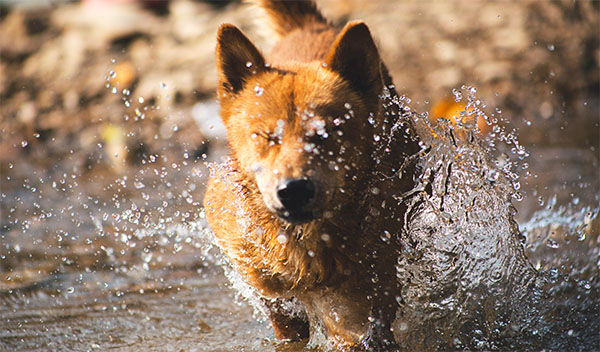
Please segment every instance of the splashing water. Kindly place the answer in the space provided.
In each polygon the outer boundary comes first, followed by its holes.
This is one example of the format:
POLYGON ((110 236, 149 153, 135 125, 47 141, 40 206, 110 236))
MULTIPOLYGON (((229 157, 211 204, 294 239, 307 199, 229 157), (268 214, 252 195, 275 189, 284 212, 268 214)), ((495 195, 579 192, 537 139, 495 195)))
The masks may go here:
MULTIPOLYGON (((187 150, 175 155, 153 154, 117 177, 100 169, 87 170, 84 166, 88 156, 75 154, 46 168, 23 159, 2 167, 1 197, 0 300, 0 347, 23 349, 46 346, 50 349, 163 348, 214 350, 275 350, 283 345, 275 341, 256 292, 242 280, 214 246, 200 206, 207 173, 202 160, 191 160, 187 150)), ((401 199, 420 211, 411 221, 411 237, 406 238, 397 265, 397 276, 407 284, 400 301, 406 313, 395 323, 405 349, 436 346, 442 349, 565 348, 597 346, 599 288, 598 199, 557 206, 551 197, 547 205, 520 224, 526 255, 539 275, 526 265, 506 259, 522 255, 513 251, 520 243, 505 243, 502 234, 516 230, 512 200, 538 196, 532 190, 537 175, 530 168, 532 155, 518 142, 517 133, 498 109, 488 115, 474 88, 465 86, 455 92, 456 99, 466 100, 465 116, 475 116, 453 126, 443 121, 432 127, 426 116, 411 112, 407 96, 391 102, 424 131, 423 148, 430 150, 420 164, 422 173, 410 198, 401 199), (491 134, 480 140, 475 135, 479 117, 494 126, 491 134), (502 303, 489 299, 490 293, 506 298, 502 303), (526 297, 528 304, 516 305, 526 297), (470 246, 460 246, 468 239, 470 246)), ((148 123, 146 99, 133 98, 130 89, 119 87, 124 105, 136 123, 148 123)), ((307 348, 327 349, 324 335, 314 335, 307 348)), ((404 126, 390 126, 387 134, 376 135, 384 151, 388 136, 404 126)), ((284 346, 291 351, 305 350, 301 343, 284 346)), ((98 145, 99 155, 110 149, 106 143, 98 145)), ((570 188, 563 192, 579 194, 587 189, 570 188)))
MULTIPOLYGON (((526 239, 527 253, 522 253, 519 241, 517 226, 512 219, 516 212, 509 199, 522 201, 523 195, 519 179, 533 177, 528 168, 529 152, 519 144, 516 130, 503 127, 481 141, 473 137, 477 129, 476 124, 459 122, 453 126, 443 120, 433 127, 425 115, 410 114, 416 124, 425 124, 422 147, 431 149, 420 162, 422 176, 414 190, 419 193, 409 201, 409 211, 418 214, 410 220, 408 236, 401 241, 405 251, 398 257, 398 278, 407 283, 402 298, 404 305, 399 325, 402 344, 408 349, 454 349, 555 348, 560 349, 595 345, 598 341, 597 331, 589 328, 589 322, 600 323, 600 312, 597 306, 599 296, 598 261, 598 197, 591 206, 553 209, 553 204, 535 214, 521 229, 526 239), (563 246, 556 241, 557 236, 570 246, 560 253, 548 253, 563 246), (564 315, 557 313, 556 309, 564 309, 567 305, 573 310, 564 315), (532 270, 530 259, 540 272, 532 270), (540 318, 548 322, 540 325, 540 318), (548 228, 553 229, 544 237, 548 228)), ((463 114, 476 116, 470 122, 483 118, 491 124, 509 123, 495 116, 493 120, 484 113, 485 104, 475 96, 475 88, 464 86, 462 91, 454 90, 457 100, 469 97, 463 114)))

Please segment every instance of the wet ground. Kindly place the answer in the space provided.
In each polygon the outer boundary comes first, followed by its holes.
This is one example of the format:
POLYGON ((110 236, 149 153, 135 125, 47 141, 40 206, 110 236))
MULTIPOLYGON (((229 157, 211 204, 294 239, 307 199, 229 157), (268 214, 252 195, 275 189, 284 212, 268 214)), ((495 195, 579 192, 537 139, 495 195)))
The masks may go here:
POLYGON ((236 300, 234 291, 227 288, 217 251, 211 248, 209 235, 198 215, 198 204, 191 199, 202 190, 191 191, 197 183, 200 189, 205 180, 191 165, 172 171, 153 166, 146 168, 149 176, 132 175, 115 180, 112 175, 56 175, 45 170, 28 169, 36 178, 22 178, 12 172, 24 165, 20 164, 11 169, 11 181, 3 181, 3 217, 4 225, 1 254, 2 283, 0 316, 0 349, 35 350, 96 350, 115 349, 227 351, 248 349, 261 350, 260 346, 268 343, 269 330, 253 318, 252 309, 236 300), (159 175, 149 172, 160 169, 159 175), (28 184, 25 190, 18 185, 28 184), (182 182, 189 177, 191 182, 182 182))
MULTIPOLYGON (((44 168, 22 161, 9 164, 2 172, 2 232, 0 294, 0 350, 94 350, 215 351, 301 351, 305 346, 283 344, 275 341, 269 326, 243 299, 238 298, 222 271, 228 267, 212 244, 212 237, 205 225, 199 205, 208 171, 202 159, 189 160, 182 154, 178 161, 157 160, 118 176, 98 169, 90 172, 73 169, 78 160, 73 158, 57 161, 53 167, 44 168)), ((529 171, 532 176, 522 179, 524 199, 516 203, 521 228, 528 237, 527 252, 535 266, 575 283, 579 296, 573 299, 600 302, 599 279, 598 162, 596 156, 586 150, 559 148, 537 148, 531 150, 529 171)), ((590 324, 572 333, 587 335, 600 321, 598 306, 587 318, 590 324)), ((222 157, 216 151, 208 160, 222 157)))
MULTIPOLYGON (((244 6, 174 0, 166 16, 160 9, 108 10, 107 19, 135 13, 135 20, 105 24, 81 15, 78 4, 60 6, 52 10, 34 8, 21 12, 3 7, 0 18, 1 89, 0 186, 0 350, 235 351, 302 351, 305 346, 276 342, 268 324, 232 288, 224 273, 228 267, 213 244, 200 207, 208 172, 204 161, 218 160, 225 154, 224 137, 218 126, 214 97, 213 37, 218 23, 227 21, 245 25, 253 34, 244 6), (86 43, 91 32, 96 44, 86 43)), ((588 315, 577 328, 554 333, 585 337, 576 349, 593 350, 598 340, 592 339, 600 323, 600 210, 598 62, 598 8, 587 3, 544 5, 537 2, 478 8, 458 3, 462 18, 440 4, 422 7, 410 3, 379 8, 352 1, 337 5, 324 1, 324 10, 340 21, 347 17, 370 19, 399 86, 412 97, 415 110, 422 111, 460 86, 459 80, 477 81, 477 96, 487 101, 492 112, 501 109, 509 128, 519 128, 519 138, 530 154, 520 172, 521 201, 514 201, 521 230, 527 235, 526 251, 534 266, 567 284, 552 287, 573 293, 570 301, 556 308, 558 320, 575 310, 578 301, 588 302, 588 315), (387 27, 397 32, 419 25, 419 38, 397 36, 417 55, 405 58, 398 44, 382 34, 387 27), (533 25, 525 30, 522 23, 559 23, 559 30, 533 25), (436 43, 436 55, 427 56, 423 42, 436 43), (489 35, 489 43, 472 33, 479 28, 489 35), (513 35, 494 41, 496 31, 513 35), (379 18, 404 18, 401 24, 379 18), (492 20, 499 18, 509 21, 501 25, 492 20)))

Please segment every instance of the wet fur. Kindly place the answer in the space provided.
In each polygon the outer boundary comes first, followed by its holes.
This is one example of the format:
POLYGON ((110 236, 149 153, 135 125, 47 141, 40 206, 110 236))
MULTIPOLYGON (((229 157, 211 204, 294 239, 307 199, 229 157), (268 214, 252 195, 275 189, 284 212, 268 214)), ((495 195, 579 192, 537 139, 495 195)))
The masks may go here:
POLYGON ((389 136, 388 126, 395 125, 399 117, 392 104, 385 108, 380 96, 385 92, 390 100, 397 96, 366 25, 361 22, 351 22, 341 29, 332 27, 319 13, 313 3, 304 1, 256 1, 270 16, 280 40, 266 60, 258 50, 236 27, 226 24, 220 27, 217 39, 218 92, 222 119, 227 128, 231 152, 229 161, 213 167, 205 198, 206 215, 222 249, 245 279, 265 297, 276 336, 281 339, 296 340, 308 337, 308 321, 321 323, 332 342, 341 347, 361 347, 381 351, 393 350, 396 345, 390 328, 396 314, 401 287, 395 278, 396 259, 400 250, 397 239, 404 225, 406 207, 393 198, 389 188, 401 194, 413 188, 414 161, 420 150, 407 125, 391 139, 375 144, 374 136, 389 136), (310 177, 316 184, 316 198, 310 209, 315 219, 301 224, 287 222, 278 215, 279 204, 272 190, 283 178, 310 177), (306 311, 295 314, 282 308, 290 300, 299 301, 306 311), (327 138, 323 138, 318 121, 324 122, 327 138))

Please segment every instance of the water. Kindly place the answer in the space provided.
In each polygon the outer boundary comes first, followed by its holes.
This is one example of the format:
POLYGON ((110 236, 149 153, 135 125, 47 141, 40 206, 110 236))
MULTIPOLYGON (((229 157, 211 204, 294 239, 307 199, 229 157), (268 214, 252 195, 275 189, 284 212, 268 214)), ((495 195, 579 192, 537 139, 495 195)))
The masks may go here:
POLYGON ((201 199, 201 188, 191 192, 190 185, 204 183, 206 178, 197 175, 196 166, 191 165, 172 172, 148 172, 155 170, 164 171, 162 165, 142 168, 132 175, 122 176, 115 180, 113 175, 92 174, 64 175, 60 172, 45 171, 17 162, 11 171, 10 181, 2 181, 3 203, 0 296, 0 350, 94 350, 139 348, 158 351, 186 349, 192 347, 197 350, 224 351, 257 348, 270 341, 267 326, 256 321, 250 308, 237 302, 234 291, 227 288, 218 251, 212 248, 205 223, 198 215, 198 205, 194 199, 196 195, 201 199), (19 173, 35 176, 18 177, 19 173), (188 175, 191 184, 181 175, 188 175))
MULTIPOLYGON (((473 126, 453 126, 441 121, 435 128, 426 123, 424 130, 433 132, 429 139, 423 138, 425 148, 431 149, 420 163, 424 175, 416 187, 421 193, 404 200, 409 202, 409 210, 418 209, 417 215, 410 219, 410 233, 403 241, 404 254, 399 256, 398 275, 405 284, 403 315, 400 320, 400 345, 408 350, 452 349, 485 350, 591 349, 600 342, 598 327, 600 323, 598 266, 599 262, 598 196, 597 192, 583 205, 578 197, 574 197, 565 205, 556 207, 556 195, 551 197, 547 206, 534 212, 520 227, 522 237, 512 218, 517 212, 512 203, 526 212, 521 203, 525 194, 532 194, 535 190, 533 179, 539 177, 529 170, 529 151, 519 144, 515 130, 502 129, 494 136, 480 140, 471 138, 473 126), (523 243, 526 249, 524 254, 521 249, 523 243)), ((595 166, 589 174, 579 171, 580 191, 597 189, 595 166)), ((475 104, 483 105, 470 87, 463 87, 469 94, 466 112, 475 104)), ((485 113, 475 108, 471 113, 480 115, 485 113)), ((417 124, 426 120, 413 115, 417 124)))
MULTIPOLYGON (((106 145, 97 146, 103 164, 87 168, 88 156, 72 152, 59 160, 40 161, 30 157, 2 165, 0 249, 0 350, 94 350, 302 351, 305 345, 276 342, 267 320, 243 299, 252 293, 235 291, 226 276, 229 266, 213 243, 200 206, 208 171, 202 158, 192 158, 187 151, 166 150, 160 155, 147 156, 138 166, 118 167, 117 171, 107 171, 115 161, 124 162, 106 145)), ((448 126, 435 127, 439 137, 422 166, 424 170, 444 170, 431 179, 430 205, 415 222, 415 235, 427 238, 423 257, 400 257, 400 277, 411 277, 414 285, 406 291, 408 318, 397 323, 407 349, 435 345, 450 348, 505 349, 509 346, 589 350, 598 345, 599 303, 599 212, 597 158, 582 150, 539 148, 525 152, 511 129, 499 130, 495 136, 478 144, 469 138, 470 125, 450 136, 448 126), (528 267, 497 259, 517 255, 511 252, 518 244, 499 243, 495 235, 504 232, 514 209, 506 203, 513 198, 528 258, 540 276, 530 274, 528 267), (507 298, 503 307, 487 299, 480 287, 489 287, 507 298), (467 228, 474 245, 467 250, 454 247, 467 228), (510 270, 519 272, 515 279, 532 283, 529 291, 524 289, 521 281, 501 286, 510 270), (514 318, 485 316, 513 305, 517 307, 514 318), (517 343, 505 341, 507 328, 517 332, 517 343), (530 305, 518 306, 519 298, 534 294, 530 305), (459 281, 452 280, 458 267, 466 269, 459 281), (428 262, 431 272, 416 272, 410 268, 422 268, 428 262), (438 287, 428 285, 429 275, 435 275, 438 287), (458 294, 438 295, 458 286, 458 294), (489 323, 477 326, 473 317, 489 323), (516 322, 523 325, 515 327, 506 325, 516 322)), ((460 97, 479 107, 482 103, 470 87, 463 87, 460 97)), ((216 146, 209 157, 218 160, 225 150, 216 146)), ((42 144, 17 144, 15 148, 41 148, 42 144)), ((233 286, 244 287, 232 273, 233 286)), ((197 109, 197 113, 213 113, 214 109, 197 109)))

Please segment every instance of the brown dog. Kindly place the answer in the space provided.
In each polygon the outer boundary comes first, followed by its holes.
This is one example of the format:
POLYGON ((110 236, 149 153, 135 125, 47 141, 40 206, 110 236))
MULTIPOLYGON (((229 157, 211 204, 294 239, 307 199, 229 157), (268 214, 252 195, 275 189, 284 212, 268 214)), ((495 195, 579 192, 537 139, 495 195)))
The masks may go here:
POLYGON ((278 298, 268 303, 277 338, 294 340, 308 337, 308 316, 322 323, 328 335, 341 346, 352 346, 362 343, 376 349, 391 349, 395 342, 389 326, 395 315, 399 290, 395 277, 395 254, 397 250, 391 237, 399 232, 405 208, 392 199, 387 199, 385 189, 392 186, 401 193, 412 188, 410 161, 402 171, 398 167, 420 150, 416 142, 403 133, 389 142, 382 158, 374 158, 380 151, 377 142, 398 119, 394 111, 384 111, 380 95, 395 96, 391 82, 366 25, 361 22, 350 22, 340 31, 328 24, 310 1, 260 1, 270 15, 281 38, 267 61, 237 27, 222 24, 217 38, 218 94, 231 148, 231 161, 215 168, 206 193, 205 208, 209 223, 223 249, 246 280, 268 298, 278 298), (309 314, 285 311, 287 300, 299 300, 309 314), (376 175, 403 175, 381 181, 376 175))
MULTIPOLYGON (((408 206, 400 199, 414 189, 417 170, 416 163, 423 152, 411 122, 399 115, 396 92, 367 27, 363 22, 349 22, 341 31, 330 25, 310 1, 255 1, 267 11, 280 38, 268 59, 233 25, 221 25, 217 37, 218 95, 231 149, 230 160, 213 168, 205 198, 206 215, 222 249, 247 282, 256 288, 265 299, 276 336, 281 339, 297 340, 309 336, 309 321, 323 327, 328 337, 341 348, 361 346, 378 351, 396 350, 392 325, 403 297, 397 269, 402 237, 409 225, 408 206), (290 303, 303 309, 289 309, 290 303)), ((433 272, 417 268, 411 276, 417 281, 433 272)), ((433 248, 426 236, 417 240, 433 248)), ((410 242, 418 249, 418 242, 410 242)))

